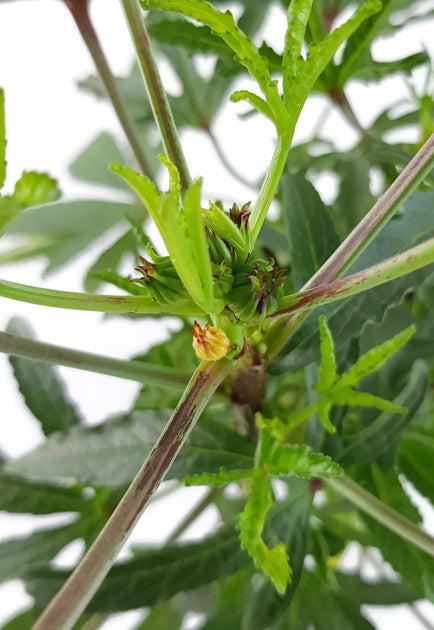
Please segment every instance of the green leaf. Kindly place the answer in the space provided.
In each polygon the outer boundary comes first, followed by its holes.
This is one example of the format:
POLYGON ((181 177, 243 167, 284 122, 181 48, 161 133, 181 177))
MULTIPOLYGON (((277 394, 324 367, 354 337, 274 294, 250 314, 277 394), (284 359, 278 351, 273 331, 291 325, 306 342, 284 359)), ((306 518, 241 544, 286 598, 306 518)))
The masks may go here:
POLYGON ((130 190, 119 177, 118 177, 110 170, 109 165, 111 162, 121 163, 125 161, 125 157, 119 148, 113 136, 104 132, 94 138, 88 146, 77 157, 69 166, 69 170, 72 176, 76 178, 89 183, 122 190, 123 191, 130 190))
MULTIPOLYGON (((282 354, 274 360, 274 366, 283 371, 298 369, 317 359, 319 351, 317 316, 322 313, 327 316, 327 322, 334 339, 338 359, 344 356, 352 339, 358 338, 363 327, 368 321, 381 321, 387 308, 402 301, 406 292, 418 286, 428 273, 425 269, 344 301, 338 306, 332 304, 316 310, 294 336, 282 354)), ((432 208, 434 201, 434 193, 428 192, 415 192, 405 203, 405 209, 400 215, 388 223, 347 273, 354 273, 408 248, 421 240, 434 234, 434 228, 432 220, 432 208)))
POLYGON ((321 41, 316 44, 311 44, 310 49, 305 62, 300 67, 297 76, 297 86, 292 90, 291 99, 291 106, 295 105, 295 110, 300 111, 305 99, 312 89, 319 76, 330 62, 340 46, 357 30, 364 21, 381 9, 381 3, 377 0, 366 0, 346 22, 334 30, 321 41))
POLYGON ((45 173, 31 172, 24 172, 16 183, 13 195, 14 199, 24 208, 31 206, 36 206, 55 201, 60 197, 60 191, 57 185, 57 181, 45 173))
POLYGON ((73 512, 88 513, 94 509, 92 499, 88 498, 81 487, 66 487, 27 482, 23 479, 6 474, 0 474, 0 510, 15 513, 48 514, 58 512, 73 512))
POLYGON ((341 64, 339 68, 338 83, 340 87, 343 87, 353 73, 354 66, 360 57, 368 50, 373 38, 387 19, 394 5, 394 0, 383 0, 377 9, 377 12, 366 20, 365 24, 348 39, 345 47, 341 64))
POLYGON ((301 175, 285 175, 282 179, 282 196, 283 216, 290 248, 291 276, 295 290, 300 289, 328 258, 339 245, 339 241, 325 207, 313 185, 301 175))
POLYGON ((49 562, 59 551, 69 543, 85 534, 89 526, 88 522, 81 519, 70 525, 55 529, 49 529, 38 531, 26 537, 9 539, 0 544, 0 582, 12 579, 18 577, 23 577, 28 570, 32 565, 49 562))
MULTIPOLYGON (((140 551, 136 548, 134 557, 113 567, 95 596, 89 604, 88 610, 95 612, 114 612, 150 606, 169 599, 179 592, 187 591, 212 582, 217 579, 234 573, 248 564, 248 556, 240 547, 236 529, 231 525, 221 529, 215 534, 207 537, 203 541, 165 547, 161 549, 140 551)), ((47 568, 33 569, 26 578, 26 587, 39 605, 45 605, 58 590, 67 576, 68 571, 57 571, 47 568)))
POLYGON ((281 446, 276 444, 273 449, 270 460, 267 466, 269 471, 273 475, 283 475, 294 474, 305 479, 317 478, 327 478, 340 476, 343 472, 340 466, 336 463, 332 461, 330 457, 326 456, 321 453, 315 452, 308 446, 304 445, 289 445, 281 446))
POLYGON ((20 613, 16 616, 11 619, 1 626, 1 630, 28 630, 36 622, 42 611, 34 607, 32 608, 20 613))
POLYGON ((125 215, 143 217, 143 209, 135 205, 93 200, 79 200, 81 201, 61 202, 31 208, 20 214, 9 224, 7 233, 22 235, 30 238, 41 237, 53 239, 44 247, 44 253, 49 261, 44 273, 50 273, 61 267, 80 254, 87 247, 102 236, 114 225, 125 222, 125 215))
MULTIPOLYGON (((53 434, 41 446, 20 458, 6 464, 5 470, 32 480, 55 481, 74 479, 78 482, 97 486, 117 486, 131 481, 157 440, 169 418, 169 412, 138 411, 107 421, 98 427, 72 427, 67 434, 53 434)), ((223 467, 229 469, 252 468, 254 445, 234 431, 210 420, 203 420, 196 427, 169 471, 167 478, 182 479, 188 475, 206 472, 217 472, 223 467)))
MULTIPOLYGON (((272 532, 268 534, 272 541, 276 536, 285 543, 287 551, 291 564, 291 582, 287 588, 284 596, 279 595, 271 582, 264 577, 250 582, 244 606, 241 628, 248 630, 265 630, 273 626, 285 613, 293 601, 302 574, 307 542, 310 510, 312 501, 312 496, 305 481, 294 477, 289 480, 288 486, 289 496, 287 500, 275 506, 276 513, 273 515, 272 532)), ((284 625, 285 630, 289 627, 284 625)))
POLYGON ((6 176, 6 131, 5 127, 4 90, 0 88, 0 190, 2 189, 6 176))
POLYGON ((183 616, 168 602, 162 602, 151 609, 149 613, 143 621, 133 628, 135 630, 178 630, 181 626, 183 616))
POLYGON ((365 427, 346 438, 343 450, 335 459, 344 467, 360 461, 371 461, 387 451, 392 445, 394 450, 402 432, 421 404, 425 396, 428 384, 428 379, 426 366, 423 361, 415 361, 409 376, 408 381, 394 400, 395 404, 406 407, 408 411, 406 415, 384 412, 379 415, 365 427))
POLYGON ((269 104, 282 104, 275 84, 271 79, 267 63, 253 44, 237 26, 229 10, 223 13, 204 0, 141 0, 141 4, 144 9, 158 9, 180 13, 209 27, 218 37, 222 38, 235 54, 237 59, 257 81, 269 104))
POLYGON ((317 392, 325 392, 337 381, 337 369, 333 338, 327 324, 327 320, 324 316, 320 316, 319 321, 320 345, 320 361, 318 382, 315 388, 317 392))
POLYGON ((212 53, 220 56, 233 58, 233 54, 231 50, 223 40, 212 33, 209 27, 196 25, 183 19, 170 19, 168 20, 161 20, 151 23, 148 28, 149 33, 153 39, 161 43, 173 46, 180 46, 191 51, 203 53, 212 53))
POLYGON ((217 487, 222 485, 226 485, 230 483, 237 482, 247 478, 251 475, 253 471, 248 469, 246 470, 229 470, 221 469, 216 473, 205 473, 189 476, 184 479, 185 486, 200 485, 208 485, 217 487))
POLYGON ((364 58, 363 63, 357 63, 352 72, 352 77, 363 81, 370 82, 379 81, 394 74, 399 73, 410 75, 414 69, 426 63, 429 59, 427 52, 418 52, 403 58, 391 61, 383 61, 383 62, 371 60, 368 63, 364 58))
POLYGON ((302 48, 304 41, 305 32, 312 6, 312 0, 292 0, 288 9, 287 20, 288 24, 285 39, 285 43, 282 68, 283 78, 283 87, 285 103, 289 106, 291 105, 291 97, 292 83, 297 73, 297 68, 300 61, 302 48))
POLYGON ((383 579, 375 582, 368 582, 362 579, 359 575, 335 572, 334 576, 337 581, 344 596, 360 605, 383 606, 391 606, 415 601, 416 597, 413 593, 401 584, 387 581, 383 579))
POLYGON ((422 429, 418 427, 417 429, 409 426, 403 434, 399 447, 398 458, 399 466, 406 476, 416 487, 422 493, 434 504, 434 481, 432 473, 432 463, 434 460, 434 437, 431 432, 422 429))
POLYGON ((354 387, 359 381, 372 372, 379 369, 392 355, 400 350, 414 334, 416 329, 414 324, 387 341, 373 348, 359 358, 355 364, 340 377, 339 382, 339 387, 354 387))
MULTIPOLYGON (((164 366, 175 368, 181 373, 187 375, 192 373, 197 366, 197 359, 195 355, 191 350, 191 334, 188 326, 172 334, 168 339, 161 343, 154 346, 144 354, 136 356, 133 359, 164 366)), ((179 399, 179 395, 171 395, 166 388, 157 387, 153 385, 144 385, 141 390, 134 404, 135 409, 162 409, 175 407, 179 399)))
MULTIPOLYGON (((12 356, 9 359, 14 371, 14 375, 27 406, 38 420, 45 435, 58 431, 62 431, 76 424, 81 424, 83 420, 80 413, 66 392, 65 385, 56 368, 48 363, 12 356)), ((24 337, 35 338, 34 331, 24 319, 14 317, 7 326, 7 332, 24 337)))
POLYGON ((240 532, 240 540, 242 548, 246 550, 252 558, 256 567, 263 570, 273 583, 279 593, 283 594, 290 580, 290 567, 285 547, 281 542, 270 550, 261 537, 267 514, 272 504, 270 484, 268 476, 259 471, 252 478, 248 500, 245 507, 238 520, 238 525, 240 532))
POLYGON ((0 197, 0 236, 1 236, 8 224, 18 215, 22 208, 18 201, 11 196, 0 197))

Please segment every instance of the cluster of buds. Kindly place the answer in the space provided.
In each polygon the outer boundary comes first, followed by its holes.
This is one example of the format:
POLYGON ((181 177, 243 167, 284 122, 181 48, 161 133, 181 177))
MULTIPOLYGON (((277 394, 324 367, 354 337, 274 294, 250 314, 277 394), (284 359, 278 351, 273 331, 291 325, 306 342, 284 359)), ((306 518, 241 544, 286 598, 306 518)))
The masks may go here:
POLYGON ((169 256, 158 256, 149 244, 146 251, 151 261, 142 256, 138 256, 141 264, 134 268, 142 275, 138 278, 133 278, 131 282, 136 282, 144 285, 151 296, 160 304, 165 304, 188 297, 184 287, 173 265, 169 256))
POLYGON ((230 349, 231 343, 224 331, 219 328, 207 325, 202 326, 195 320, 191 333, 193 337, 193 347, 198 357, 203 360, 208 361, 215 361, 225 356, 230 349))
POLYGON ((267 260, 258 259, 244 265, 235 276, 233 287, 228 297, 228 305, 239 320, 248 323, 257 323, 276 310, 283 295, 283 285, 286 278, 285 274, 286 270, 279 267, 273 258, 267 260))

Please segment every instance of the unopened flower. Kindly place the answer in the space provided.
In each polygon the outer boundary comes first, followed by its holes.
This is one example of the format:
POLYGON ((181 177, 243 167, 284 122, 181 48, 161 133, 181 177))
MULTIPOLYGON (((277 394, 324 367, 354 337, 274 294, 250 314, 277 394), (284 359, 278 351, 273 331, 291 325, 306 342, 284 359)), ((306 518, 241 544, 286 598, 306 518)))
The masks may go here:
POLYGON ((207 323, 204 327, 195 321, 191 332, 193 336, 193 347, 198 357, 203 360, 208 361, 215 361, 225 356, 230 348, 231 343, 224 331, 219 328, 210 326, 207 323))

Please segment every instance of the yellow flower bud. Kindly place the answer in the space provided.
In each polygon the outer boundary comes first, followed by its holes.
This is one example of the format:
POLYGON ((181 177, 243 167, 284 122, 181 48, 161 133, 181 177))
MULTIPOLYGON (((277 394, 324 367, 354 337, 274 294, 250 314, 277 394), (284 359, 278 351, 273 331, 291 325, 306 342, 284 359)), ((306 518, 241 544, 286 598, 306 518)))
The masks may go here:
POLYGON ((193 336, 193 347, 197 356, 201 359, 207 361, 215 361, 225 356, 230 348, 231 343, 224 331, 216 327, 212 327, 207 324, 203 327, 195 321, 191 332, 193 336))

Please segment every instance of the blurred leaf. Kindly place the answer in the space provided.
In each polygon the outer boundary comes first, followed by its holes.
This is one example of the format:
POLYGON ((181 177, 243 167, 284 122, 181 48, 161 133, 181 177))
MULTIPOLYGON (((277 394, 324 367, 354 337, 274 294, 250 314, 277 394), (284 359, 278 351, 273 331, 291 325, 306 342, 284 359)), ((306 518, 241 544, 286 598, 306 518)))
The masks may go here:
POLYGON ((425 396, 428 383, 426 365, 421 361, 416 361, 409 375, 408 381, 395 399, 395 403, 406 407, 408 411, 406 415, 383 412, 379 415, 367 426, 345 440, 345 445, 341 453, 335 455, 335 459, 344 467, 360 461, 371 461, 393 447, 392 455, 396 449, 400 435, 419 407, 425 396))
POLYGON ((416 600, 415 595, 404 586, 396 582, 390 582, 385 580, 381 580, 373 582, 363 580, 358 574, 337 573, 335 572, 334 576, 338 583, 340 589, 345 597, 361 605, 382 606, 392 606, 404 603, 410 603, 416 600))
MULTIPOLYGON (((0 543, 0 582, 23 576, 33 565, 46 563, 70 542, 86 534, 91 522, 81 519, 73 523, 60 528, 37 531, 25 537, 8 539, 0 543)), ((96 526, 92 521, 92 530, 96 526)))
POLYGON ((182 616, 169 602, 163 602, 153 607, 149 612, 149 613, 143 621, 133 628, 135 630, 179 630, 182 622, 182 616))
POLYGON ((93 510, 93 503, 92 498, 88 498, 81 487, 66 487, 34 483, 30 483, 22 479, 5 474, 0 474, 0 510, 16 513, 49 514, 59 512, 77 512, 86 513, 93 510))
POLYGON ((0 191, 2 188, 5 180, 6 174, 6 138, 5 121, 4 94, 4 90, 0 87, 0 191))
POLYGON ((397 60, 381 62, 375 61, 371 58, 368 63, 364 63, 357 66, 354 70, 353 77, 367 82, 379 81, 393 74, 400 73, 410 75, 414 69, 429 61, 429 57, 426 52, 419 52, 397 60))
MULTIPOLYGON (((84 420, 73 402, 68 396, 65 385, 56 368, 47 363, 25 358, 10 356, 9 360, 11 364, 21 393, 27 406, 40 423, 45 436, 57 431, 62 431, 75 424, 81 424, 84 420)), ((35 333, 25 319, 15 318, 8 323, 7 332, 24 337, 35 339, 35 333)))
POLYGON ((81 253, 88 246, 103 235, 109 228, 125 221, 124 216, 128 214, 138 217, 143 217, 143 209, 134 205, 93 200, 81 200, 83 201, 60 202, 32 208, 22 213, 10 223, 7 232, 9 234, 17 234, 32 237, 36 236, 53 237, 51 244, 47 243, 43 251, 49 261, 44 273, 50 273, 69 262, 81 253))
MULTIPOLYGON (((319 314, 325 314, 335 342, 338 359, 345 355, 351 340, 358 337, 362 328, 368 321, 380 321, 389 305, 400 303, 406 292, 418 285, 429 272, 429 268, 414 273, 344 301, 337 305, 331 305, 315 310, 298 332, 294 336, 280 356, 274 360, 272 366, 281 370, 296 370, 317 359, 319 345, 317 319, 319 314)), ((408 248, 434 233, 434 225, 432 219, 432 208, 434 201, 434 192, 415 192, 405 203, 405 211, 400 215, 388 223, 349 270, 347 274, 356 272, 408 248)))
MULTIPOLYGON (((96 427, 72 427, 67 434, 53 434, 39 447, 15 461, 6 463, 5 470, 33 480, 55 481, 73 479, 79 482, 97 486, 116 486, 132 480, 161 433, 169 417, 169 412, 136 411, 129 414, 112 419, 96 427)), ((234 431, 210 420, 202 420, 195 428, 168 473, 167 479, 175 478, 182 479, 187 475, 205 472, 217 472, 221 467, 232 468, 250 468, 253 463, 254 445, 234 431)))
POLYGON ((137 250, 136 240, 130 230, 129 230, 102 252, 89 268, 84 283, 85 292, 96 292, 102 283, 95 275, 99 272, 116 272, 119 266, 126 254, 130 253, 136 258, 138 253, 137 250))
POLYGON ((32 608, 20 613, 16 616, 11 619, 1 626, 1 630, 29 630, 40 615, 41 610, 34 607, 32 608))
POLYGON ((120 150, 113 136, 104 132, 94 138, 90 144, 75 159, 69 166, 70 173, 76 178, 89 183, 131 192, 128 186, 110 170, 109 165, 112 162, 125 163, 125 156, 120 150))
POLYGON ((425 431, 421 428, 413 429, 410 426, 403 434, 399 447, 399 466, 410 482, 414 484, 418 490, 434 504, 434 479, 432 473, 432 464, 434 460, 434 437, 431 432, 425 431))
POLYGON ((285 175, 282 180, 282 196, 283 214, 290 248, 291 276, 295 290, 301 288, 305 283, 333 252, 338 246, 339 242, 326 209, 313 185, 300 175, 285 175))
MULTIPOLYGON (((133 558, 115 565, 111 570, 95 596, 89 604, 88 610, 96 612, 113 612, 151 606, 171 598, 177 593, 190 590, 204 584, 208 584, 218 578, 232 574, 248 564, 248 555, 240 548, 237 532, 232 525, 221 529, 217 533, 207 537, 203 541, 169 546, 161 549, 137 551, 133 558)), ((59 588, 69 573, 65 571, 58 571, 47 568, 34 569, 26 579, 26 587, 40 606, 46 604, 59 588)))
MULTIPOLYGON (((197 365, 197 360, 195 355, 191 350, 191 335, 187 326, 181 330, 171 334, 169 338, 161 343, 154 346, 144 354, 133 357, 136 360, 176 368, 181 372, 188 374, 192 373, 197 365)), ((178 400, 178 396, 172 395, 163 388, 152 386, 144 385, 141 389, 139 394, 134 404, 136 409, 158 409, 175 406, 178 400)))
POLYGON ((0 237, 7 226, 18 214, 22 208, 18 201, 11 196, 0 197, 0 237))

